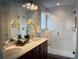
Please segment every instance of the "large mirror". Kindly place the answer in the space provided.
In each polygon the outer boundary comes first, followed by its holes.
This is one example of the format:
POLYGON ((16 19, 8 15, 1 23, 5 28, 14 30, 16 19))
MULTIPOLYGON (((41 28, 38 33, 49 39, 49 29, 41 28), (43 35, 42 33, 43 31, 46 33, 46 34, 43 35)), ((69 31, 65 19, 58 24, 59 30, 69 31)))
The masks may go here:
POLYGON ((12 1, 8 0, 7 3, 3 1, 3 2, 7 4, 3 4, 3 8, 1 9, 5 9, 3 11, 3 15, 2 19, 4 19, 0 22, 2 22, 2 36, 3 42, 17 37, 17 35, 20 35, 21 34, 23 39, 24 35, 28 35, 27 34, 31 35, 33 33, 34 36, 38 29, 36 28, 39 27, 38 20, 39 18, 38 13, 39 11, 38 10, 34 11, 33 9, 33 11, 28 9, 24 7, 21 6, 23 5, 17 2, 15 1, 17 0, 10 0, 12 1))

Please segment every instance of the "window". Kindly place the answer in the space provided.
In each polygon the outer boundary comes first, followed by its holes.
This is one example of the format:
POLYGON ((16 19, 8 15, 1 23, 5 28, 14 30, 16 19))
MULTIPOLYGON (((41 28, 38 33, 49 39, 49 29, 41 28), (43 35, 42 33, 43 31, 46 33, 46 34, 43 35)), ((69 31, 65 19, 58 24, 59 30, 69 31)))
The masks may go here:
POLYGON ((46 29, 46 16, 45 12, 41 12, 41 29, 46 29))
POLYGON ((50 31, 55 31, 56 29, 56 24, 54 19, 50 16, 48 16, 47 21, 48 19, 47 24, 47 29, 50 31))

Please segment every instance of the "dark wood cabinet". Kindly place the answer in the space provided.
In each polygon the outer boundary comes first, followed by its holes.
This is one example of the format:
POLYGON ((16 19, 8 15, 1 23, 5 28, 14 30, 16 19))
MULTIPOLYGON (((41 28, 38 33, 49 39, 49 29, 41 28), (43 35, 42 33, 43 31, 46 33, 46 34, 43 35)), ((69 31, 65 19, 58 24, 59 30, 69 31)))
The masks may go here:
POLYGON ((27 53, 17 59, 47 59, 47 41, 44 42, 38 46, 27 53))
POLYGON ((44 43, 40 45, 40 59, 47 59, 47 43, 45 41, 44 43))
POLYGON ((32 59, 32 52, 30 50, 29 52, 25 54, 18 58, 19 59, 32 59))
POLYGON ((36 48, 32 50, 32 53, 33 59, 41 59, 39 58, 40 52, 39 47, 36 47, 36 48))

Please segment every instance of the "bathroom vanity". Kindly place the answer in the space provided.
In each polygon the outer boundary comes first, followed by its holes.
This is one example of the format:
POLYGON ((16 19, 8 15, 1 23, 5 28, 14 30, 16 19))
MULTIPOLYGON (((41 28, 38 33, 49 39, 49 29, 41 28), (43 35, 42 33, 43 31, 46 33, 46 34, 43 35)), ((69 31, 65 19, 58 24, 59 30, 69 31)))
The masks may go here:
POLYGON ((4 56, 4 59, 46 59, 47 57, 47 39, 45 38, 37 38, 39 39, 35 39, 31 41, 28 43, 27 43, 23 46, 16 46, 14 45, 5 49, 3 52, 4 56))

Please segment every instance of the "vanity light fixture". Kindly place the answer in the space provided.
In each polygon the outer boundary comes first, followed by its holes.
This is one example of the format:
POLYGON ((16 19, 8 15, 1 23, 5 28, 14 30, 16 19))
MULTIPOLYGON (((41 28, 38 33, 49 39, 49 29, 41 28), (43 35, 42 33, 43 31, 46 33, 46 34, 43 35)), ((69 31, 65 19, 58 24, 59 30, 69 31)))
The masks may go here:
POLYGON ((28 1, 28 2, 23 4, 22 7, 25 7, 30 10, 37 10, 38 8, 38 6, 32 2, 28 1))

